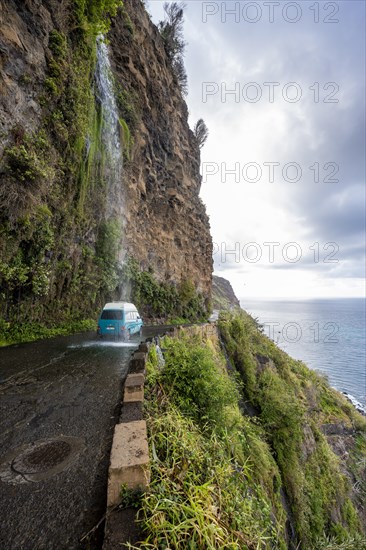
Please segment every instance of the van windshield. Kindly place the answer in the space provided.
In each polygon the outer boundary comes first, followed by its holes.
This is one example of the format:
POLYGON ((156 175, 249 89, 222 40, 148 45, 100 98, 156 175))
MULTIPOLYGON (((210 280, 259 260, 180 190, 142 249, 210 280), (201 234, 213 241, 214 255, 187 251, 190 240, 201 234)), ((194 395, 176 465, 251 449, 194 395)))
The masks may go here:
POLYGON ((101 315, 101 319, 106 320, 122 320, 122 310, 103 310, 102 314, 101 315))

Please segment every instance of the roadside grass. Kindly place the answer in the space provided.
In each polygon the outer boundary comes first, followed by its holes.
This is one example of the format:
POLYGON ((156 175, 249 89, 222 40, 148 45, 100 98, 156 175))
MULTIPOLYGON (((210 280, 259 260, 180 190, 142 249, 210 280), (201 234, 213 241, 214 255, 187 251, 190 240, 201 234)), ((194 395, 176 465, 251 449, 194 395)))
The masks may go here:
POLYGON ((96 324, 95 320, 89 319, 68 322, 63 323, 58 326, 48 327, 38 323, 23 323, 18 325, 15 323, 2 323, 0 326, 0 347, 18 343, 35 341, 40 339, 51 338, 57 336, 75 334, 73 333, 96 330, 96 324))
POLYGON ((151 457, 151 485, 142 498, 138 516, 147 538, 139 543, 139 548, 210 549, 228 549, 287 548, 284 532, 286 515, 281 503, 279 471, 263 436, 262 428, 241 414, 239 407, 240 389, 235 378, 230 377, 225 368, 225 361, 216 343, 203 339, 202 335, 178 338, 165 338, 163 342, 165 365, 160 367, 155 347, 150 348, 147 370, 145 408, 151 457))
POLYGON ((366 421, 341 395, 330 387, 325 378, 290 357, 261 333, 256 321, 242 311, 223 313, 219 320, 220 332, 230 360, 237 370, 229 374, 217 336, 182 331, 179 338, 164 338, 161 345, 164 350, 164 365, 155 346, 151 345, 148 357, 144 408, 147 423, 151 463, 151 485, 136 504, 138 515, 145 537, 137 546, 142 549, 222 549, 239 550, 296 548, 300 550, 366 550, 366 544, 360 512, 363 508, 362 496, 365 487, 366 421), (347 453, 340 459, 331 445, 334 440, 325 436, 324 427, 328 424, 346 432, 347 453), (243 401, 252 406, 253 416, 248 416, 242 411, 243 401), (289 537, 293 527, 295 531, 290 544, 289 537))

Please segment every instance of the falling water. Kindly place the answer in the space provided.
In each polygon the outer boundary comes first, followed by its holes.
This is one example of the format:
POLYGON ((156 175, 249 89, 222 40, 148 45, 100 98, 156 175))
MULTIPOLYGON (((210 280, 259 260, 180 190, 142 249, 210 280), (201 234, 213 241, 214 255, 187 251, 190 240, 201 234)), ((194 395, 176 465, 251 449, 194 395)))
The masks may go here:
POLYGON ((97 39, 97 60, 95 73, 96 91, 96 98, 101 110, 101 145, 106 157, 102 165, 103 177, 107 184, 107 217, 121 213, 121 180, 123 163, 121 150, 120 127, 118 111, 115 97, 113 75, 109 58, 109 49, 101 34, 97 39), (119 211, 115 208, 119 205, 119 211))
POLYGON ((165 365, 165 359, 163 355, 162 351, 159 345, 157 343, 156 348, 157 355, 158 361, 158 368, 160 369, 164 367, 165 365))

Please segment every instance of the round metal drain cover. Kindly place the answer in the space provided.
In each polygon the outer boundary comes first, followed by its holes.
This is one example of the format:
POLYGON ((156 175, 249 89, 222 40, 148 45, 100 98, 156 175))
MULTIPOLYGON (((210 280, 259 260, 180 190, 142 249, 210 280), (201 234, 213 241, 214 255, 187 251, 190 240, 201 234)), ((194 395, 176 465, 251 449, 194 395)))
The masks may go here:
POLYGON ((24 474, 32 474, 46 471, 56 466, 65 461, 70 454, 72 449, 71 445, 67 442, 62 440, 40 444, 34 449, 30 449, 14 460, 12 464, 14 470, 24 474))
POLYGON ((29 445, 24 445, 8 453, 0 465, 0 479, 12 483, 22 483, 31 481, 35 482, 43 480, 61 472, 77 459, 79 455, 84 449, 84 440, 80 438, 62 436, 58 438, 38 441, 29 445))

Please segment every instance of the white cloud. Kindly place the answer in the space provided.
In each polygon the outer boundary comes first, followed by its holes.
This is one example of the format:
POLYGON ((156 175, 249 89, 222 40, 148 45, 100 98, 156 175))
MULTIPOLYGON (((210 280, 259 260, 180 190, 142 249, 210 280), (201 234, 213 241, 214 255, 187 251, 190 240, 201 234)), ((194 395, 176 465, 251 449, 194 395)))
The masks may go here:
MULTIPOLYGON (((312 266, 310 261, 283 268, 283 258, 273 265, 240 263, 216 265, 223 276, 227 273, 240 297, 244 291, 249 296, 351 296, 363 294, 362 274, 364 257, 358 252, 365 243, 362 227, 365 208, 364 135, 365 72, 364 67, 365 7, 362 2, 339 2, 339 24, 326 24, 322 22, 329 13, 325 5, 320 3, 319 23, 315 24, 310 2, 302 2, 302 19, 296 24, 288 24, 280 17, 271 25, 264 17, 256 24, 234 23, 232 17, 223 25, 219 14, 202 23, 202 2, 187 2, 185 36, 187 41, 186 64, 189 80, 188 102, 191 126, 199 118, 203 117, 211 133, 202 152, 202 163, 217 163, 220 171, 202 184, 202 197, 208 208, 214 243, 226 242, 228 247, 239 241, 242 245, 254 241, 263 246, 263 242, 278 241, 283 246, 292 241, 298 242, 309 260, 309 247, 317 241, 321 249, 329 242, 336 242, 339 247, 339 266, 312 266), (237 162, 241 171, 248 162, 258 162, 263 172, 258 183, 237 182, 228 174, 224 184, 221 164, 232 170, 237 162), (263 96, 256 104, 245 101, 242 94, 246 84, 254 81, 259 85, 263 96), (293 168, 283 176, 282 170, 289 161, 300 164, 302 176, 298 182, 287 181, 293 176, 293 168), (202 101, 202 82, 216 82, 220 92, 202 101), (241 95, 238 103, 231 94, 222 102, 221 91, 235 88, 235 83, 239 83, 241 95), (268 169, 264 162, 277 162, 275 183, 268 183, 268 169), (300 101, 292 103, 282 97, 292 97, 297 88, 288 85, 295 81, 302 94, 300 101), (273 103, 269 103, 267 82, 280 82, 273 88, 276 97, 273 103), (334 171, 337 183, 326 182, 334 171)), ((155 20, 163 18, 162 2, 150 1, 150 10, 155 20)))

